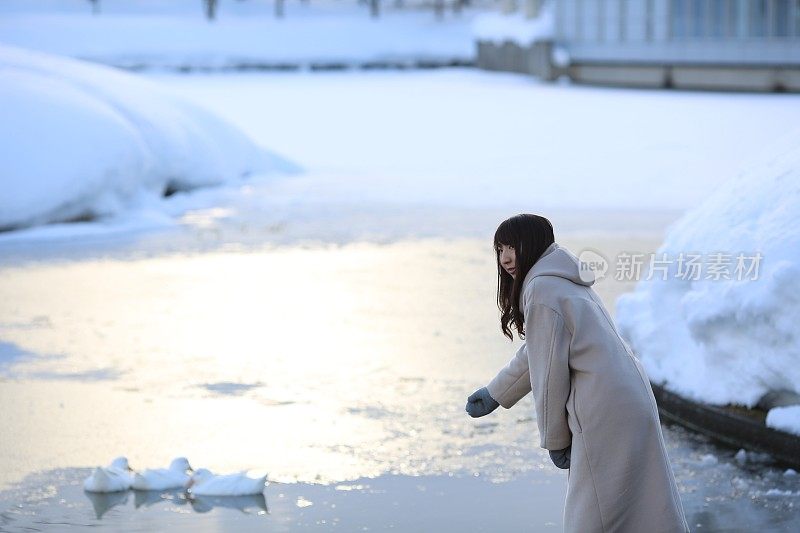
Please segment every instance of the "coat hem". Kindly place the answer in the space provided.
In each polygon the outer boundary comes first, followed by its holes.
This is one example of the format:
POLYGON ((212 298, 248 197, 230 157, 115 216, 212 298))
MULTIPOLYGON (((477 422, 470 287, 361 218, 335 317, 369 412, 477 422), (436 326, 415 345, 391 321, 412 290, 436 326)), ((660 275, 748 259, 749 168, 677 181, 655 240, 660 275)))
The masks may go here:
POLYGON ((600 518, 600 523, 601 531, 604 533, 606 532, 606 526, 605 528, 602 512, 602 508, 600 504, 599 497, 597 491, 597 487, 594 475, 592 469, 591 464, 591 460, 589 456, 588 444, 585 435, 582 435, 582 439, 587 466, 592 483, 592 485, 595 495, 595 499, 597 506, 598 510, 598 514, 600 518))

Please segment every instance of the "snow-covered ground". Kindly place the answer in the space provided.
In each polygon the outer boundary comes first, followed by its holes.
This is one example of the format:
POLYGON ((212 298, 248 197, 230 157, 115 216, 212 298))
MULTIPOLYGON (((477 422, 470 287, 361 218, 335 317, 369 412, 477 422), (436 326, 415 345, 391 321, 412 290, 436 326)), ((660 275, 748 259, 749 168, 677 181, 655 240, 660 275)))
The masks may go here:
MULTIPOLYGON (((795 130, 776 141, 742 173, 720 185, 715 192, 669 228, 665 241, 655 255, 668 260, 668 270, 640 283, 635 292, 622 295, 617 302, 617 317, 622 331, 643 361, 651 378, 684 396, 712 404, 736 403, 753 407, 766 392, 785 390, 800 393, 800 246, 800 131, 795 130), (678 271, 678 257, 699 252, 703 254, 698 272, 678 271), (744 259, 741 270, 736 270, 739 253, 744 259), (727 255, 714 258, 717 251, 727 255)), ((767 416, 767 425, 800 434, 800 406, 773 408, 767 416)))
POLYGON ((695 206, 744 164, 752 151, 761 149, 800 121, 800 95, 725 94, 615 89, 543 83, 525 76, 455 69, 444 71, 408 73, 245 74, 235 75, 151 76, 188 98, 203 104, 237 124, 254 139, 304 166, 308 174, 282 183, 281 195, 311 203, 408 206, 420 204, 445 207, 500 207, 529 210, 568 209, 605 210, 609 213, 634 210, 686 209, 695 206))
MULTIPOLYGON (((353 225, 346 222, 356 210, 378 233, 401 223, 386 214, 407 212, 416 207, 442 211, 438 226, 448 210, 495 208, 512 211, 596 210, 594 228, 599 228, 623 211, 683 210, 698 204, 726 178, 736 173, 752 152, 763 148, 800 121, 800 98, 796 95, 725 94, 613 89, 543 83, 524 76, 456 69, 447 71, 299 74, 149 75, 177 100, 196 103, 235 125, 256 143, 299 164, 307 173, 284 179, 257 180, 253 175, 244 182, 170 197, 137 212, 149 224, 172 225, 192 209, 216 210, 214 216, 234 221, 259 217, 269 224, 321 221, 315 228, 322 234, 334 230, 344 232, 353 225)), ((66 236, 101 231, 99 224, 71 224, 37 233, 66 236)), ((0 241, 25 239, 38 232, 0 233, 0 241)), ((117 216, 117 224, 135 227, 139 220, 117 216)), ((428 232, 431 220, 424 220, 411 232, 428 232)), ((186 160, 180 164, 202 169, 205 165, 186 160)))
POLYGON ((217 19, 212 22, 206 20, 201 0, 152 0, 100 1, 101 13, 93 16, 88 0, 4 0, 0 5, 0 42, 124 67, 145 68, 227 68, 239 66, 328 63, 350 64, 377 61, 471 61, 474 55, 471 21, 482 9, 469 9, 457 15, 449 12, 439 21, 430 9, 415 9, 413 5, 402 10, 395 8, 392 2, 383 2, 381 18, 371 19, 367 4, 329 0, 316 0, 312 2, 286 2, 284 19, 275 19, 273 1, 254 1, 220 0, 217 19))
MULTIPOLYGON (((293 169, 292 165, 258 146, 232 125, 205 109, 173 95, 146 79, 110 68, 13 47, 0 46, 0 147, 0 171, 3 193, 0 197, 0 229, 10 229, 46 223, 95 218, 146 209, 156 203, 166 194, 230 182, 254 174, 268 175, 293 169)), ((144 219, 163 225, 157 211, 150 209, 144 219)))

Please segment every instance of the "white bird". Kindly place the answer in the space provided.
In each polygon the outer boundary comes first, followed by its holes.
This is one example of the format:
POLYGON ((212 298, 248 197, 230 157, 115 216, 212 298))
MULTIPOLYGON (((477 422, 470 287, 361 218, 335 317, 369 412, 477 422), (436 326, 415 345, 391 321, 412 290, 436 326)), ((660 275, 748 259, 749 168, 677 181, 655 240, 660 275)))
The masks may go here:
POLYGON ((134 475, 132 488, 138 490, 163 490, 183 488, 189 480, 191 476, 186 472, 192 470, 188 461, 184 456, 173 459, 168 468, 156 469, 147 469, 134 475))
POLYGON ((202 468, 195 471, 187 485, 188 493, 198 496, 238 496, 262 494, 265 486, 267 475, 253 477, 244 472, 222 475, 216 475, 207 469, 202 468))
POLYGON ((105 467, 96 467, 94 471, 84 481, 84 490, 91 492, 104 493, 111 492, 124 491, 129 489, 133 482, 133 473, 129 466, 128 461, 126 457, 120 456, 113 460, 109 466, 105 467))

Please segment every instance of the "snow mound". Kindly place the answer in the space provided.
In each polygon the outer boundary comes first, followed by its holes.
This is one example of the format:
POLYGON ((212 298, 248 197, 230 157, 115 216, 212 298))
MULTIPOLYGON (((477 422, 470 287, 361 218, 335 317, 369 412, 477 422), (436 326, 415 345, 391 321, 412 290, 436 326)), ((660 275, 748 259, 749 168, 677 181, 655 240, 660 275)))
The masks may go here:
POLYGON ((791 405, 793 406, 776 407, 770 410, 767 415, 766 424, 771 427, 800 435, 800 405, 791 405))
POLYGON ((536 41, 551 39, 554 35, 554 21, 553 2, 546 2, 541 8, 539 16, 534 19, 528 19, 522 11, 510 14, 488 13, 477 16, 473 22, 473 36, 480 41, 488 41, 500 44, 510 41, 526 47, 536 41))
MULTIPOLYGON (((621 332, 641 359, 651 379, 688 398, 716 405, 732 403, 753 407, 767 391, 788 390, 800 394, 800 258, 800 131, 794 131, 780 139, 747 170, 718 188, 715 193, 672 225, 655 257, 677 258, 679 253, 700 252, 705 255, 720 252, 751 257, 760 252, 762 259, 756 262, 758 271, 742 278, 732 275, 730 279, 705 279, 708 274, 704 271, 701 279, 686 279, 677 275, 677 261, 670 262, 668 275, 640 281, 633 292, 620 296, 616 303, 616 313, 621 332)), ((767 419, 767 424, 800 433, 800 410, 774 408, 767 419)))
POLYGON ((13 47, 0 46, 0 144, 3 148, 0 154, 0 229, 5 230, 53 222, 88 219, 111 215, 158 199, 174 192, 221 184, 255 173, 288 172, 297 167, 257 146, 234 126, 148 80, 110 68, 13 47))

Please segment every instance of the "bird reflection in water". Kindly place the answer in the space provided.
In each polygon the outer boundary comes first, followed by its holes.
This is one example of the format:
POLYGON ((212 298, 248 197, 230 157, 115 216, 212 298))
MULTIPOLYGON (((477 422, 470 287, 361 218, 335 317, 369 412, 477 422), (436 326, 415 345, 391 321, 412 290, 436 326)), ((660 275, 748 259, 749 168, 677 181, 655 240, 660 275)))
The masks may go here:
POLYGON ((193 510, 198 513, 207 513, 216 508, 223 508, 237 510, 245 514, 260 513, 270 513, 264 494, 240 496, 206 496, 188 495, 181 489, 172 489, 174 490, 154 491, 131 490, 107 493, 98 493, 84 492, 85 496, 91 501, 97 519, 101 519, 113 507, 126 505, 132 492, 134 496, 134 505, 135 509, 151 507, 159 503, 167 502, 173 505, 190 505, 193 510))
POLYGON ((194 511, 200 513, 204 513, 212 510, 215 508, 223 508, 236 509, 246 514, 262 512, 269 513, 265 497, 262 493, 255 495, 233 496, 191 496, 189 500, 194 511))
POLYGON ((127 504, 130 494, 130 490, 125 491, 111 492, 107 493, 83 492, 92 503, 97 519, 101 519, 105 513, 113 507, 127 504))

